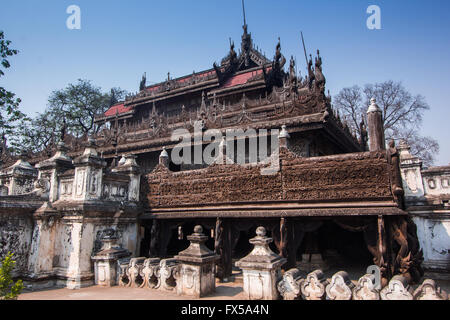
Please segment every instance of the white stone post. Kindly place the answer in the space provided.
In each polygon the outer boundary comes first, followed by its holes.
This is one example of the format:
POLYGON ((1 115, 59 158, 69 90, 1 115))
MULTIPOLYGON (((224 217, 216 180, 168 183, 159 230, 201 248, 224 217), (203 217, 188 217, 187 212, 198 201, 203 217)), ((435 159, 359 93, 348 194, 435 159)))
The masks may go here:
POLYGON ((71 221, 67 223, 70 227, 71 249, 68 259, 69 259, 68 267, 64 275, 66 279, 64 283, 68 289, 77 289, 88 286, 93 285, 94 281, 94 276, 91 265, 91 254, 94 241, 94 224, 85 223, 82 216, 71 217, 71 221))
POLYGON ((53 269, 54 248, 56 227, 56 221, 57 211, 50 207, 48 202, 46 202, 35 212, 33 217, 35 221, 29 257, 28 258, 28 277, 41 283, 37 287, 49 287, 54 285, 53 274, 54 274, 53 269))
POLYGON ((258 227, 256 231, 256 237, 250 239, 250 243, 254 245, 254 247, 250 254, 238 261, 235 265, 243 270, 244 292, 248 300, 274 300, 279 299, 279 294, 277 288, 277 284, 281 279, 281 266, 288 261, 275 253, 269 248, 269 244, 274 240, 272 238, 266 237, 266 229, 263 227, 258 227))
POLYGON ((136 161, 137 156, 131 155, 127 155, 119 162, 119 166, 111 170, 114 172, 118 172, 129 175, 130 179, 128 190, 128 201, 133 201, 135 202, 139 201, 140 176, 140 168, 136 161))
POLYGON ((58 174, 67 169, 73 168, 72 161, 70 157, 66 155, 67 149, 62 141, 57 146, 57 151, 54 156, 37 164, 36 167, 39 171, 38 178, 40 180, 48 182, 49 188, 49 200, 51 203, 59 199, 59 183, 58 174))
MULTIPOLYGON (((41 196, 49 199, 33 214, 33 220, 35 221, 28 263, 28 277, 39 282, 36 286, 40 288, 55 285, 54 277, 53 261, 55 254, 55 248, 57 229, 59 225, 59 221, 60 215, 57 210, 52 207, 52 202, 58 200, 59 180, 57 175, 67 169, 72 168, 72 159, 65 154, 66 148, 61 141, 57 147, 57 151, 54 156, 37 164, 38 174, 38 178, 36 182, 36 186, 41 188, 41 196)), ((32 193, 38 195, 35 188, 32 193)))
POLYGON ((75 175, 73 187, 73 200, 93 200, 100 199, 102 194, 102 186, 103 170, 107 164, 98 154, 95 148, 95 143, 93 139, 89 139, 88 144, 84 152, 81 156, 74 159, 73 163, 75 167, 75 175))
POLYGON ((125 249, 121 248, 116 244, 118 239, 116 231, 113 229, 107 229, 102 232, 101 240, 103 244, 101 251, 100 251, 91 258, 94 262, 95 284, 102 286, 108 286, 108 287, 117 285, 117 261, 121 258, 130 256, 130 252, 125 249))
POLYGON ((190 241, 190 245, 186 250, 182 251, 175 257, 181 265, 178 273, 177 292, 179 294, 194 296, 199 298, 215 292, 215 263, 220 257, 207 248, 203 243, 208 240, 208 236, 203 234, 203 228, 198 224, 194 229, 194 233, 186 238, 190 241))
POLYGON ((417 157, 411 155, 409 146, 406 142, 402 140, 397 148, 399 150, 400 160, 400 168, 403 187, 405 194, 405 200, 408 202, 417 202, 424 201, 424 188, 422 176, 421 172, 422 166, 422 161, 417 157))
POLYGON ((13 165, 7 168, 0 173, 0 179, 3 183, 8 189, 8 195, 19 195, 31 192, 33 188, 33 184, 38 174, 37 170, 26 161, 25 156, 21 156, 13 165))

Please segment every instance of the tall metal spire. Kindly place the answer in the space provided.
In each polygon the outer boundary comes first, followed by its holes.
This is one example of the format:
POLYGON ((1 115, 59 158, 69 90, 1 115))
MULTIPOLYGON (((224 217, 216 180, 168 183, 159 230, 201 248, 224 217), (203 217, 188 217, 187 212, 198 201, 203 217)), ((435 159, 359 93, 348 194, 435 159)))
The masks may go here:
POLYGON ((244 22, 244 26, 246 26, 246 22, 245 9, 244 0, 242 0, 243 15, 244 22))

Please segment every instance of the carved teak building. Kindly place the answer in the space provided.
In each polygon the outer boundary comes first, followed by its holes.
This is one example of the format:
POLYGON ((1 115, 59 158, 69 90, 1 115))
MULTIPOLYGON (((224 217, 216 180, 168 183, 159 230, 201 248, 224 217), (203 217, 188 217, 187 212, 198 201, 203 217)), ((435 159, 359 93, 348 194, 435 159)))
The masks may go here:
POLYGON ((293 57, 287 65, 279 40, 272 61, 257 50, 244 22, 240 49, 237 53, 233 42, 226 57, 211 69, 178 78, 147 86, 144 75, 138 93, 114 105, 95 121, 105 128, 86 147, 69 150, 61 142, 55 155, 45 161, 21 159, 0 173, 2 202, 0 228, 7 236, 2 238, 1 255, 11 247, 22 256, 18 264, 24 275, 35 280, 60 279, 75 288, 92 282, 94 278, 90 256, 99 250, 98 241, 103 229, 113 226, 119 229, 122 245, 135 255, 158 257, 174 256, 189 245, 185 238, 198 223, 211 232, 206 244, 220 256, 217 266, 217 277, 224 279, 232 274, 233 259, 249 253, 248 241, 257 226, 264 226, 274 240, 273 249, 286 259, 285 269, 294 267, 297 262, 334 252, 365 265, 374 263, 380 267, 385 281, 397 273, 418 281, 423 273, 421 266, 422 258, 414 224, 404 209, 403 190, 399 166, 399 154, 392 143, 386 151, 380 111, 373 100, 369 109, 367 131, 371 142, 364 133, 359 141, 331 107, 331 99, 325 93, 325 78, 322 72, 322 59, 319 54, 308 61, 308 76, 298 77, 293 57), (193 137, 215 128, 225 136, 228 129, 241 129, 247 134, 215 142, 219 149, 214 165, 173 162, 172 150, 179 142, 171 138, 176 128, 192 134, 192 148, 206 148, 210 142, 193 137), (253 138, 280 155, 270 159, 277 169, 269 174, 261 174, 269 165, 264 163, 236 163, 239 157, 251 160, 248 150, 245 155, 232 152, 240 141, 247 147, 253 138), (275 129, 280 130, 274 145, 271 135, 275 129))
MULTIPOLYGON (((399 273, 416 280, 422 275, 421 256, 413 224, 403 209, 403 193, 395 145, 386 151, 380 113, 374 102, 369 113, 370 151, 366 151, 367 135, 358 141, 331 107, 330 97, 325 96, 325 78, 322 72, 322 60, 318 51, 314 63, 311 56, 308 65, 308 74, 304 79, 297 76, 294 59, 289 60, 288 72, 284 72, 286 61, 278 41, 273 61, 256 49, 251 36, 244 23, 239 55, 231 42, 229 54, 211 69, 175 79, 168 77, 166 81, 150 86, 145 86, 145 76, 141 81, 140 92, 113 106, 95 121, 99 124, 109 122, 109 129, 102 131, 97 139, 104 157, 114 166, 122 154, 134 154, 144 172, 141 184, 141 197, 144 212, 140 217, 142 225, 146 227, 146 235, 142 241, 141 254, 162 257, 175 254, 186 245, 182 231, 187 234, 199 223, 211 230, 211 245, 221 257, 218 266, 218 277, 225 278, 231 275, 232 259, 245 253, 246 237, 260 224, 269 229, 279 253, 289 260, 284 268, 294 267, 302 253, 317 253, 329 250, 345 251, 349 245, 340 239, 345 234, 349 242, 359 242, 351 248, 354 257, 358 256, 361 248, 366 246, 386 278, 399 273), (261 175, 262 164, 239 165, 223 161, 209 166, 205 165, 174 164, 170 158, 171 150, 178 142, 171 139, 173 130, 183 128, 193 134, 197 125, 202 129, 219 129, 224 135, 227 129, 255 129, 259 140, 269 139, 260 129, 283 129, 280 135, 279 170, 273 175, 261 175), (348 231, 360 233, 353 236, 348 231)), ((236 139, 227 140, 222 152, 234 147, 236 139)), ((193 145, 210 143, 192 139, 193 145)), ((248 146, 249 135, 244 138, 248 146)))

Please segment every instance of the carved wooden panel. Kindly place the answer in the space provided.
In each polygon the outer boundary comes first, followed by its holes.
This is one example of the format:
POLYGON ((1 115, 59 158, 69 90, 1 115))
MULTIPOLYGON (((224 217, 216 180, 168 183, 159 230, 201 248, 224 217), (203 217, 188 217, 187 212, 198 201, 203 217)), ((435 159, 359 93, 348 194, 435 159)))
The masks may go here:
POLYGON ((222 204, 288 201, 305 202, 348 200, 353 201, 388 200, 393 198, 391 191, 389 173, 389 166, 384 152, 374 153, 364 153, 312 158, 301 158, 290 152, 280 153, 281 168, 275 175, 262 175, 260 170, 263 166, 221 165, 214 165, 204 169, 179 172, 171 172, 160 164, 154 171, 146 176, 148 191, 147 197, 149 206, 154 208, 163 207, 174 207, 222 204))

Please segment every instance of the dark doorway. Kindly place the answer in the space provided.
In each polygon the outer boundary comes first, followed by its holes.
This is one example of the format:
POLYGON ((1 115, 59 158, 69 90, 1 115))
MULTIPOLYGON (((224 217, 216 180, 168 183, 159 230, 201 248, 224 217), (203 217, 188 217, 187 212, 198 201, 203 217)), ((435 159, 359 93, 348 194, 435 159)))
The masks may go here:
POLYGON ((255 229, 254 227, 250 229, 245 231, 240 231, 239 233, 239 237, 233 251, 233 259, 240 259, 244 257, 250 253, 254 246, 250 244, 249 241, 253 236, 254 238, 256 227, 255 229))
POLYGON ((368 250, 367 247, 363 232, 355 232, 344 229, 331 221, 325 221, 321 228, 319 228, 319 249, 326 259, 328 255, 333 255, 333 258, 338 258, 339 260, 333 262, 337 263, 341 263, 345 265, 369 265, 373 263, 373 257, 368 250))

